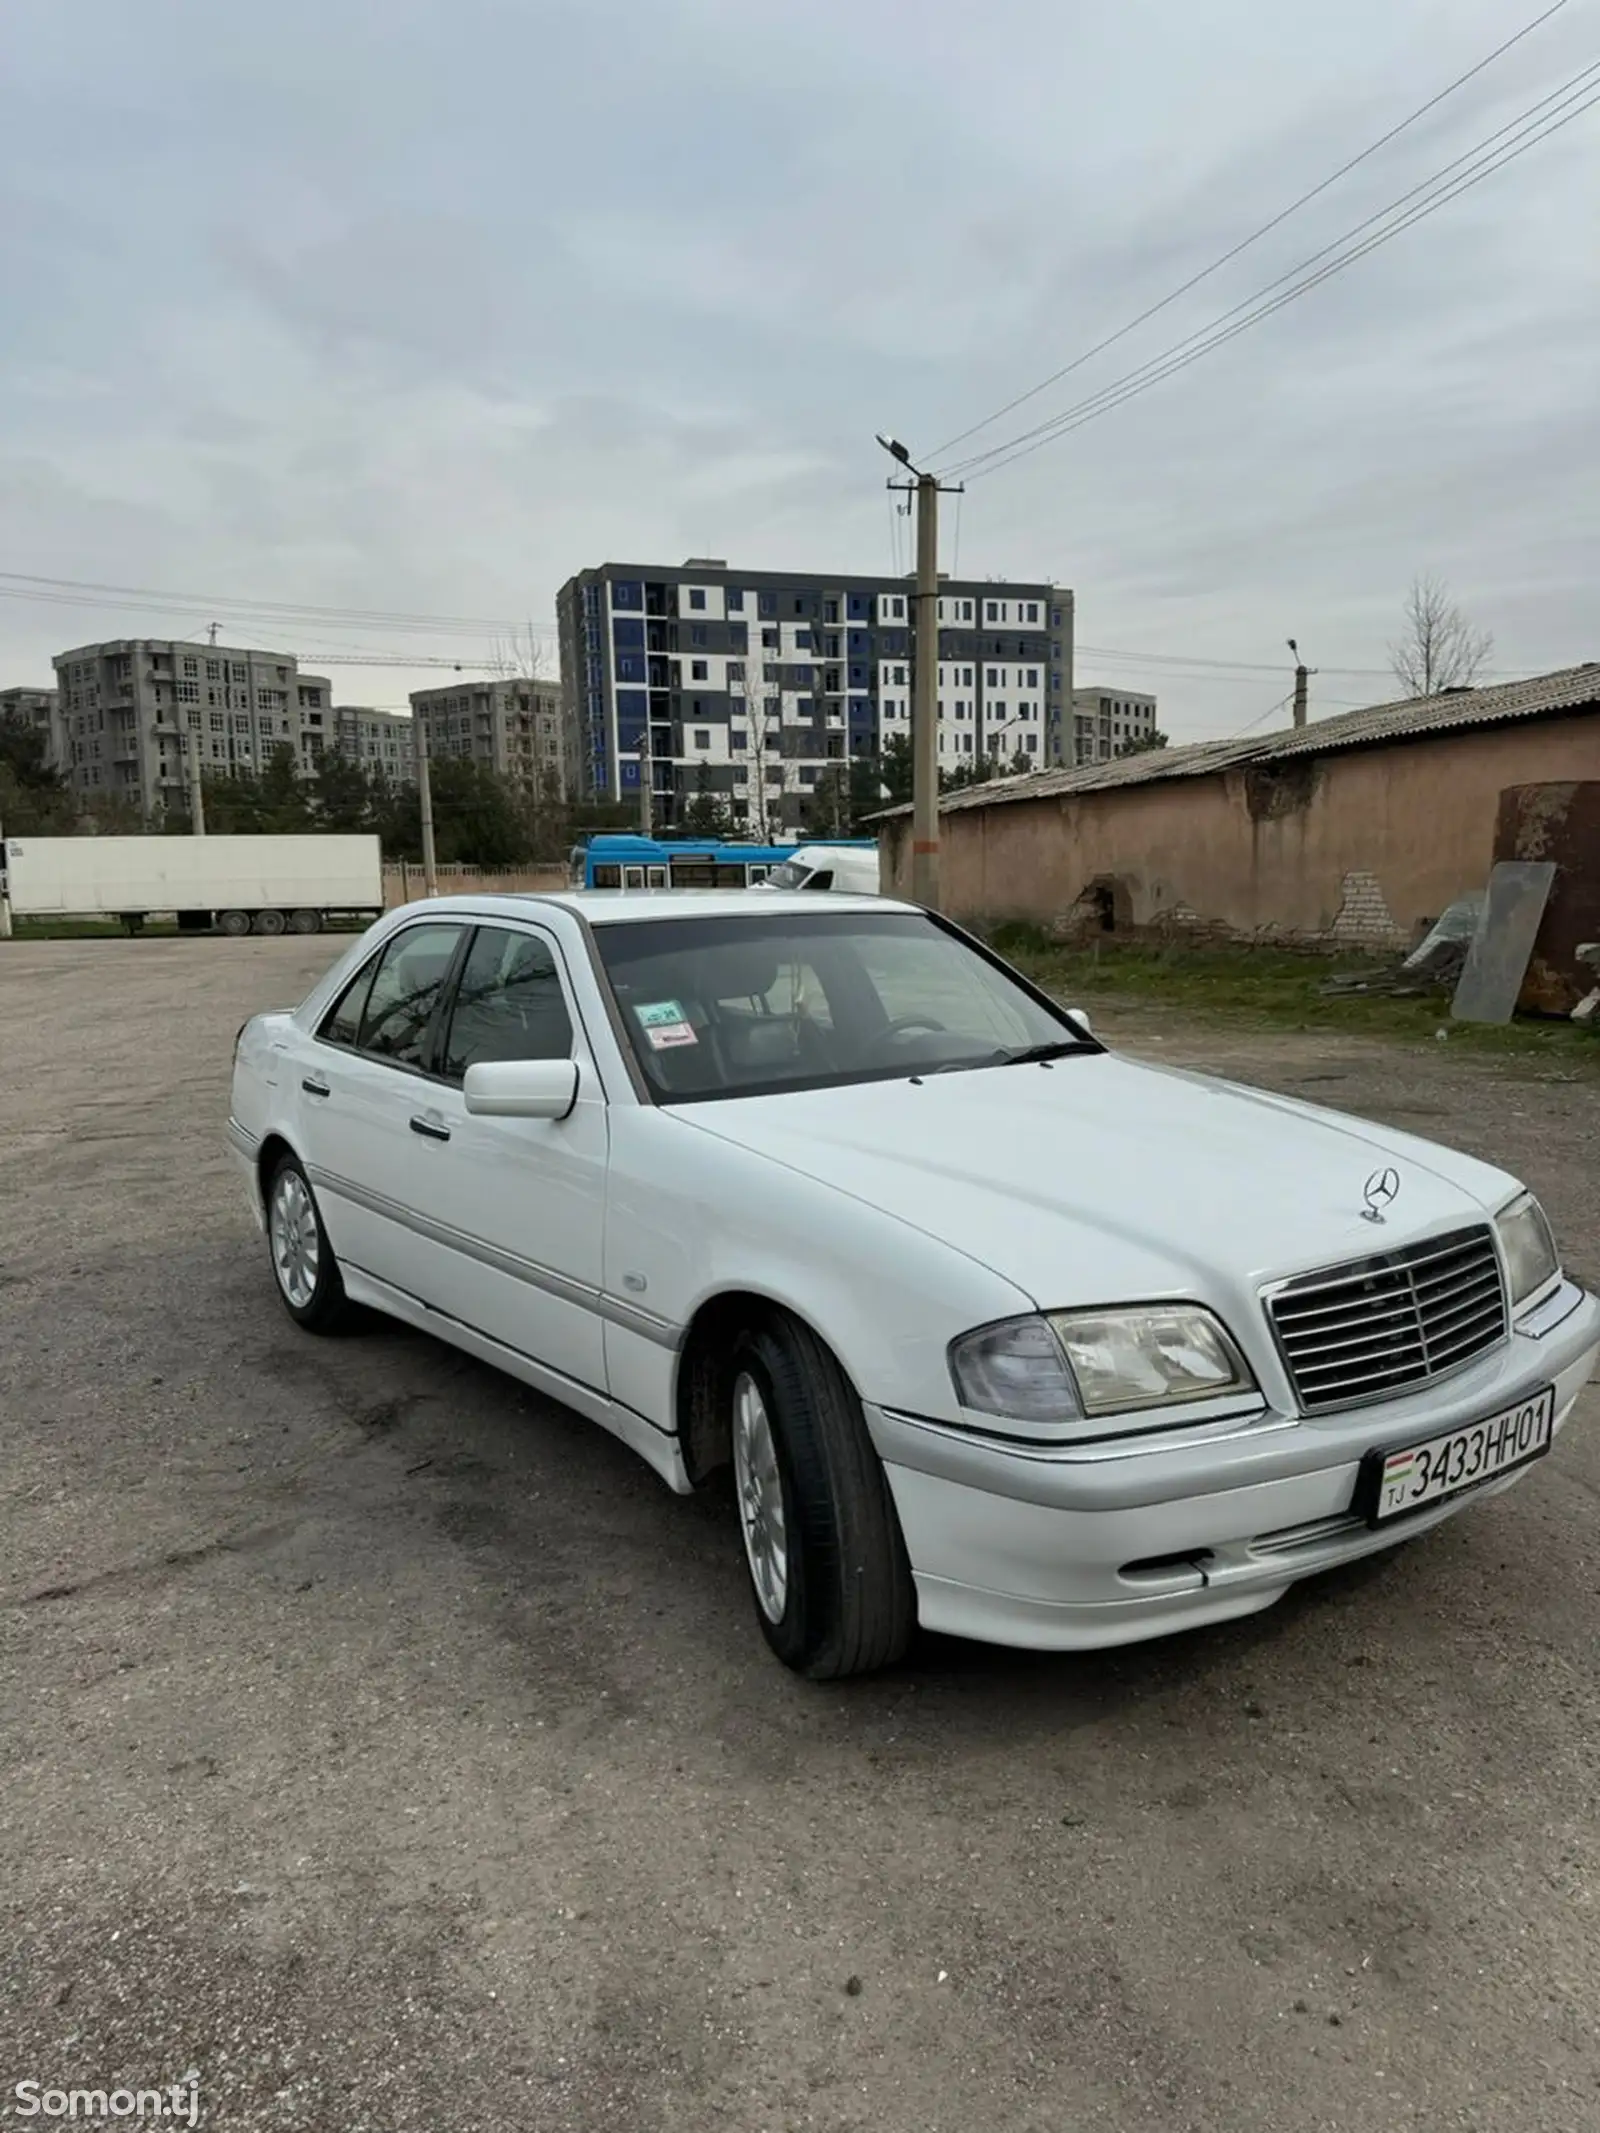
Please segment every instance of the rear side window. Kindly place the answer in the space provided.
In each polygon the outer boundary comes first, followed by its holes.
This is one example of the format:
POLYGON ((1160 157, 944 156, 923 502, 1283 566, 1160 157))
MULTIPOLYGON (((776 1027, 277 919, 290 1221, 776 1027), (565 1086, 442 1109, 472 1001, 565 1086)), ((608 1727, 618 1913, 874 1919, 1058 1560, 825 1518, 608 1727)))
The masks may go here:
POLYGON ((358 1040, 360 1050, 395 1063, 422 1066, 429 1027, 463 931, 458 925, 425 924, 407 928, 394 936, 381 953, 362 1012, 358 1040))
POLYGON ((485 926, 477 931, 456 988, 442 1071, 448 1079, 460 1080, 470 1064, 492 1061, 567 1058, 572 1052, 572 1027, 554 954, 542 938, 485 926))

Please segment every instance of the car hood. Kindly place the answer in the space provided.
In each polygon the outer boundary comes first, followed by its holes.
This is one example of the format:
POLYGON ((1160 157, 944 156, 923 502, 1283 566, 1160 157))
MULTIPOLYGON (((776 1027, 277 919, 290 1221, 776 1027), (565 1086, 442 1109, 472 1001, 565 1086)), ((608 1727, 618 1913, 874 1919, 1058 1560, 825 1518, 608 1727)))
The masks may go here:
POLYGON ((1487 1216, 1515 1192, 1515 1181, 1485 1164, 1405 1134, 1246 1087, 1099 1054, 1083 1054, 1053 1064, 996 1068, 696 1105, 677 1114, 697 1126, 940 1238, 1005 1277, 1043 1308, 1171 1293, 1233 1299, 1283 1276, 1383 1250, 1487 1216), (1381 1224, 1364 1218, 1368 1178, 1392 1167, 1400 1184, 1381 1224))

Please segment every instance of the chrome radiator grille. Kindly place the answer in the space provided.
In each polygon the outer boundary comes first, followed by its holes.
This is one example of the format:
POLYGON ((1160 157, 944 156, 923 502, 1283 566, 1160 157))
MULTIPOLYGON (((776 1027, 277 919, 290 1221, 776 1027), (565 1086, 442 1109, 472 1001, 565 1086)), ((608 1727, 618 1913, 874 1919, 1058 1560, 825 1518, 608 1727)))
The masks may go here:
POLYGON ((1459 1368, 1506 1337, 1507 1315, 1499 1259, 1491 1229, 1480 1226, 1294 1279, 1269 1297, 1267 1309, 1299 1400, 1307 1411, 1380 1400, 1459 1368))

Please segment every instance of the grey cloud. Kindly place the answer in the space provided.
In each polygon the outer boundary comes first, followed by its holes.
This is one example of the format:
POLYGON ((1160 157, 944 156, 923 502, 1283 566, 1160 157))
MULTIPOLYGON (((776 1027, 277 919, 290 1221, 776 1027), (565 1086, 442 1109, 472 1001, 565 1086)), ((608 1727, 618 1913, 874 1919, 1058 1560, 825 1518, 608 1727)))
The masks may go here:
MULTIPOLYGON (((1080 0, 923 0, 908 38, 906 0, 402 0, 356 9, 283 0, 270 11, 11 0, 0 89, 0 181, 14 207, 0 231, 0 547, 14 569, 327 603, 545 617, 565 575, 604 556, 713 552, 764 564, 887 568, 893 553, 874 428, 932 445, 1055 368, 1201 266, 1506 34, 1500 0, 1459 0, 1420 19, 1373 0, 1315 13, 1249 0, 1140 0, 1112 10, 1080 0)), ((1087 642, 1263 659, 1295 628, 1329 667, 1377 665, 1410 572, 1440 567, 1523 665, 1583 655, 1599 558, 1591 374, 1600 310, 1591 267, 1593 119, 1314 294, 1130 404, 972 488, 961 507, 962 568, 1076 581, 1087 642)), ((1381 203, 1587 56, 1563 24, 1143 330, 977 440, 987 443, 1063 407, 1208 319, 1381 203)), ((133 619, 0 604, 0 682, 45 672, 50 649, 133 619)), ((1271 694, 1157 670, 1169 731, 1231 730, 1271 694)), ((368 693, 403 694, 405 676, 373 674, 368 693)))

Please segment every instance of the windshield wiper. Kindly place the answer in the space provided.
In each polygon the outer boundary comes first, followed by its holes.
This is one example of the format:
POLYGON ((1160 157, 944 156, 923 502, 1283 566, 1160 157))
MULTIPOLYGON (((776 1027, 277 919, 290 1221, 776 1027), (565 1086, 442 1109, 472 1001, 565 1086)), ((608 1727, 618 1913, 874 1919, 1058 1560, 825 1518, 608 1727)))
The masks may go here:
POLYGON ((909 1078, 917 1081, 937 1075, 981 1070, 992 1067, 1032 1063, 1047 1063, 1059 1057, 1098 1050, 1098 1046, 1088 1039, 1051 1040, 1020 1049, 1001 1049, 973 1058, 959 1058, 916 1069, 909 1078))
POLYGON ((1045 1063, 1062 1057, 1099 1048, 1084 1038, 1043 1041, 1024 1048, 997 1053, 992 1063, 1006 1066, 1035 1063, 1045 1063))

